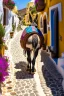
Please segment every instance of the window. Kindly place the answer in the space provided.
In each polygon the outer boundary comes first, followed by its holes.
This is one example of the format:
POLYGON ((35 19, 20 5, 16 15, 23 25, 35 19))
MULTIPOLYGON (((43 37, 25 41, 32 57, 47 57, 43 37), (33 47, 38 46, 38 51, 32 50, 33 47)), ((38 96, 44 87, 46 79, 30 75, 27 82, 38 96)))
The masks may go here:
POLYGON ((45 35, 46 32, 47 34, 47 22, 45 18, 43 21, 43 27, 44 31, 43 29, 45 35))
POLYGON ((5 7, 3 10, 4 12, 3 21, 3 25, 8 25, 8 11, 5 7))
POLYGON ((6 9, 4 7, 3 11, 4 11, 3 21, 3 25, 6 25, 6 9))
POLYGON ((42 18, 41 16, 40 23, 40 28, 43 28, 42 19, 42 18))
POLYGON ((14 16, 12 16, 12 24, 14 24, 14 16))

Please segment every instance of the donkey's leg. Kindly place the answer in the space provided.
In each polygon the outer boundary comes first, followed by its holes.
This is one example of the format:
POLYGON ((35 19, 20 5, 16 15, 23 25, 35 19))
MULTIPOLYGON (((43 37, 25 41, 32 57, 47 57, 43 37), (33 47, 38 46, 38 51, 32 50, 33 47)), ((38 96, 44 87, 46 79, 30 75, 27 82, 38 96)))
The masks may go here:
POLYGON ((28 63, 27 67, 27 71, 30 71, 31 73, 31 56, 30 58, 31 51, 29 50, 27 50, 27 59, 28 63))
POLYGON ((34 69, 35 63, 35 58, 33 58, 32 63, 32 72, 35 72, 35 67, 34 69))
POLYGON ((34 53, 34 56, 32 62, 32 72, 35 72, 36 71, 35 66, 35 64, 36 58, 38 54, 39 48, 37 48, 34 53))

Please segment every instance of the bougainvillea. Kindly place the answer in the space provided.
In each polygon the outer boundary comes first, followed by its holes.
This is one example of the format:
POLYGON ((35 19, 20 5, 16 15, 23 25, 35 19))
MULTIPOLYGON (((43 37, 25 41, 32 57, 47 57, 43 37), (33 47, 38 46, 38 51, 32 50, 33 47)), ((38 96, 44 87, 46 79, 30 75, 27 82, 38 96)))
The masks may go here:
POLYGON ((3 0, 3 3, 6 5, 7 4, 9 0, 3 0))
POLYGON ((2 82, 6 79, 4 78, 9 75, 9 74, 7 70, 9 65, 7 56, 6 56, 1 57, 0 55, 0 82, 2 82))
POLYGON ((38 1, 39 0, 35 0, 35 5, 38 1))
POLYGON ((36 9, 38 5, 38 0, 34 0, 36 1, 34 2, 35 4, 36 9))
POLYGON ((44 0, 35 0, 35 6, 37 11, 40 12, 44 10, 45 6, 46 5, 44 0))
POLYGON ((15 5, 15 2, 11 0, 3 0, 4 6, 5 4, 8 8, 13 9, 15 5))

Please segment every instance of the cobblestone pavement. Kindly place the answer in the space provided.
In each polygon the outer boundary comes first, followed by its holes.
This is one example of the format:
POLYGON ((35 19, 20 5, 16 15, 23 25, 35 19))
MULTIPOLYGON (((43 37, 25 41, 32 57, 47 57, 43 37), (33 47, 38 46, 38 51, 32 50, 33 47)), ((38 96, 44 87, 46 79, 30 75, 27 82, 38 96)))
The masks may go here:
POLYGON ((5 52, 8 56, 9 54, 10 59, 10 63, 9 70, 10 74, 9 75, 4 83, 3 85, 2 83, 2 96, 45 96, 45 95, 41 87, 40 88, 40 84, 38 80, 40 79, 35 80, 37 79, 34 79, 38 77, 37 71, 35 74, 37 75, 33 75, 29 74, 26 70, 27 64, 26 58, 23 54, 23 50, 20 45, 20 44, 19 40, 20 42, 21 31, 15 35, 14 38, 9 41, 8 42, 9 49, 7 54, 7 52, 5 52))
MULTIPOLYGON (((28 74, 27 70, 26 72, 27 63, 26 58, 23 54, 23 49, 21 48, 19 40, 20 40, 21 32, 21 31, 15 35, 13 39, 11 39, 9 45, 8 44, 9 48, 9 52, 6 54, 9 55, 10 59, 10 65, 9 69, 10 75, 9 75, 4 83, 3 85, 2 83, 2 94, 3 92, 2 96, 64 96, 64 91, 63 93, 62 87, 60 82, 54 78, 53 78, 52 74, 50 74, 46 67, 45 63, 45 61, 47 65, 49 61, 47 61, 51 59, 47 59, 48 55, 47 58, 45 54, 43 54, 43 61, 41 61, 41 54, 38 55, 36 62, 37 67, 37 71, 39 75, 40 80, 39 82, 35 75, 28 74), (41 86, 37 84, 39 84, 40 82, 41 86)), ((35 74, 37 74, 36 72, 35 74)), ((40 51, 41 53, 41 50, 40 51)), ((51 66, 50 67, 51 69, 51 66)))
POLYGON ((43 88, 44 92, 46 95, 47 96, 64 96, 64 92, 62 86, 62 80, 63 80, 61 76, 55 68, 54 63, 53 65, 54 62, 50 56, 49 54, 44 51, 41 51, 40 49, 40 53, 38 58, 40 63, 38 65, 38 72, 41 84, 42 88, 43 88), (42 53, 43 53, 43 54, 42 55, 42 53))

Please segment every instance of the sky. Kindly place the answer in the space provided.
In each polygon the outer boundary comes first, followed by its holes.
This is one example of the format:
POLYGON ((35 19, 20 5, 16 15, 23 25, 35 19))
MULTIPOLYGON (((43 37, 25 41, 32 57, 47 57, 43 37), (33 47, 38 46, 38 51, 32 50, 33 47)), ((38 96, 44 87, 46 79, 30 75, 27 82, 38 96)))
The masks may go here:
POLYGON ((18 10, 25 8, 26 8, 26 7, 29 1, 30 2, 34 2, 34 0, 12 0, 14 1, 16 6, 17 6, 18 10))

